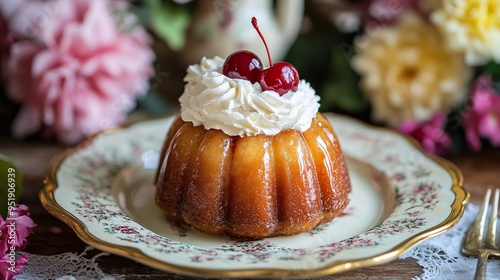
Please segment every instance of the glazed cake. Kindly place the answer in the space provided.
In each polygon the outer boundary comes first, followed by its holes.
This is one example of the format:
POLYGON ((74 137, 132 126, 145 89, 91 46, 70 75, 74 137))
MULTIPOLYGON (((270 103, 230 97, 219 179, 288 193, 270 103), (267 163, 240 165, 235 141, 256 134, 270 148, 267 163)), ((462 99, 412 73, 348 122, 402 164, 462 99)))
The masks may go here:
POLYGON ((351 188, 345 161, 341 148, 331 124, 319 112, 319 98, 307 82, 301 79, 295 89, 282 93, 272 90, 264 90, 259 83, 244 79, 228 77, 223 72, 225 60, 217 57, 211 59, 203 58, 200 64, 190 66, 185 77, 185 89, 180 99, 181 113, 176 116, 163 144, 157 178, 156 204, 167 216, 179 222, 184 222, 205 233, 256 239, 273 236, 297 234, 311 229, 319 224, 328 222, 343 212, 349 201, 348 194, 351 188))

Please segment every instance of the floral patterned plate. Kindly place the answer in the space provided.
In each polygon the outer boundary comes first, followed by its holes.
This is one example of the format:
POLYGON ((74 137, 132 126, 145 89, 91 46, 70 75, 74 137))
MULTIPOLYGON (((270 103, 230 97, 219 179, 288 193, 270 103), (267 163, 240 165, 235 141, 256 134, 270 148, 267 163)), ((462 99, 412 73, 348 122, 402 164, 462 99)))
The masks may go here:
POLYGON ((447 161, 427 155, 411 140, 393 131, 369 126, 351 118, 330 114, 325 114, 334 126, 346 156, 353 187, 350 203, 344 215, 329 223, 297 236, 268 238, 256 241, 245 241, 207 235, 190 228, 167 221, 153 202, 154 188, 151 182, 154 174, 154 156, 160 147, 173 117, 143 123, 97 135, 74 149, 65 152, 54 160, 40 196, 43 205, 51 213, 71 226, 82 240, 99 249, 127 257, 156 268, 178 273, 201 276, 246 277, 315 277, 385 263, 395 259, 417 243, 449 229, 460 219, 470 195, 462 188, 462 178, 458 169, 447 161))

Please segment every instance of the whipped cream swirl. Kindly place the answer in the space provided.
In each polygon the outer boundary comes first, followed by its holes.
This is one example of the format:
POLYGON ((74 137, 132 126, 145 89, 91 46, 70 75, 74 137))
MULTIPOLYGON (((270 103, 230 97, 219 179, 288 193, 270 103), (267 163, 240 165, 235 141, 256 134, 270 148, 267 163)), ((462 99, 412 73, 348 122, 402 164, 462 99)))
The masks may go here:
POLYGON ((195 126, 202 125, 207 129, 219 129, 231 136, 250 136, 259 134, 274 135, 284 130, 293 129, 303 132, 309 128, 312 121, 319 109, 319 97, 306 81, 300 80, 298 88, 295 92, 290 91, 282 96, 274 91, 263 91, 258 83, 253 84, 248 80, 229 78, 222 74, 223 59, 218 56, 211 59, 203 58, 200 63, 189 66, 184 82, 187 82, 183 93, 179 100, 181 107, 181 116, 183 120, 192 122, 195 126))

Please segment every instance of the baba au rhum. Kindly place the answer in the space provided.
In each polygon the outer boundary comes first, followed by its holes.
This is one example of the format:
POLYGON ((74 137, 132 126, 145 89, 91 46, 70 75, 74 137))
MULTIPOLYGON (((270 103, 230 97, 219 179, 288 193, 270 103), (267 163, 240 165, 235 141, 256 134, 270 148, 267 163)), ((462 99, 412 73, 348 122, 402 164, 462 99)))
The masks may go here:
POLYGON ((205 233, 255 239, 283 235, 292 235, 307 231, 340 215, 348 204, 351 188, 344 156, 334 130, 328 120, 319 112, 319 98, 308 83, 286 69, 270 70, 283 73, 275 78, 273 73, 260 74, 279 63, 263 69, 259 59, 251 53, 243 51, 231 55, 227 60, 217 57, 211 59, 203 58, 200 63, 189 67, 185 79, 186 85, 180 100, 181 110, 170 127, 163 145, 156 180, 156 203, 165 215, 179 222, 184 222, 205 233), (254 65, 245 66, 245 59, 254 65), (257 61, 248 58, 253 55, 257 61), (238 65, 231 65, 236 60, 238 65))

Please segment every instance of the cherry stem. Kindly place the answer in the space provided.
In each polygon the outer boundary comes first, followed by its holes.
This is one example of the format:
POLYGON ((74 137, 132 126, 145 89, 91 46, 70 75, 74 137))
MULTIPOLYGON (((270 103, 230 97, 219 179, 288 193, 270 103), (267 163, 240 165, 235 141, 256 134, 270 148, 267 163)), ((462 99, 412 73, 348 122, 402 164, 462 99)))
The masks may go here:
POLYGON ((272 66, 273 65, 272 60, 270 54, 270 50, 269 52, 268 46, 265 39, 264 39, 263 35, 260 30, 258 26, 257 19, 254 17, 252 17, 251 22, 253 26, 258 33, 260 37, 263 42, 266 49, 267 54, 270 66, 272 66))

